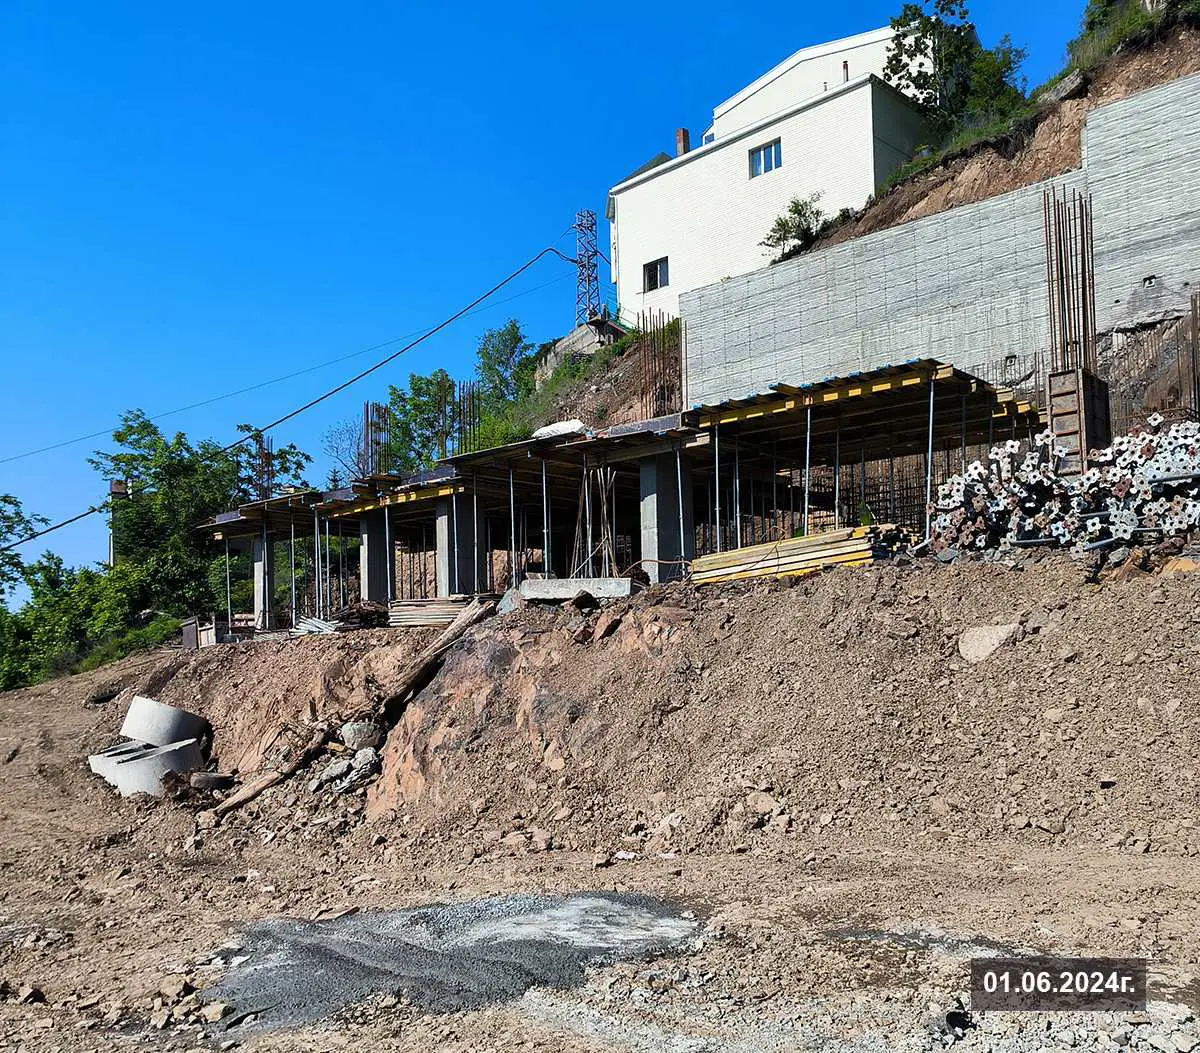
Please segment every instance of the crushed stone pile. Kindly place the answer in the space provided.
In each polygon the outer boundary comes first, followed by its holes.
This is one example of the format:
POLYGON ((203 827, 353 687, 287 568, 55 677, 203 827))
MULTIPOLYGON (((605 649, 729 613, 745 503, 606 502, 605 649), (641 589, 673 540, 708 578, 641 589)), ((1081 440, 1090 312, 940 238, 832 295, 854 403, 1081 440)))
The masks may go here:
POLYGON ((1090 453, 1091 467, 1080 476, 1064 478, 1057 471, 1065 452, 1047 430, 1036 437, 1034 448, 1021 456, 1021 444, 1014 439, 991 448, 987 465, 975 460, 962 474, 952 476, 938 488, 931 524, 931 549, 945 558, 964 550, 976 552, 1009 552, 1015 547, 1048 546, 1068 548, 1076 558, 1098 549, 1121 550, 1132 544, 1154 543, 1189 534, 1200 524, 1200 423, 1184 420, 1164 429, 1162 416, 1156 414, 1147 421, 1147 430, 1117 438, 1108 448, 1090 453))

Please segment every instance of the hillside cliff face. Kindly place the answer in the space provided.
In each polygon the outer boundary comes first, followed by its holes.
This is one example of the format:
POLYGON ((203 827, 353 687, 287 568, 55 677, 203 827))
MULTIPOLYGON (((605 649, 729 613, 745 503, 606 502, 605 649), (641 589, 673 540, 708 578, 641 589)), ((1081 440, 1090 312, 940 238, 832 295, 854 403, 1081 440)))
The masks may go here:
POLYGON ((909 179, 883 195, 851 221, 828 233, 816 247, 825 247, 1032 185, 1081 166, 1082 133, 1087 114, 1092 110, 1200 70, 1200 30, 1181 26, 1155 45, 1116 55, 1091 75, 1085 94, 1045 107, 1029 132, 992 141, 909 179))

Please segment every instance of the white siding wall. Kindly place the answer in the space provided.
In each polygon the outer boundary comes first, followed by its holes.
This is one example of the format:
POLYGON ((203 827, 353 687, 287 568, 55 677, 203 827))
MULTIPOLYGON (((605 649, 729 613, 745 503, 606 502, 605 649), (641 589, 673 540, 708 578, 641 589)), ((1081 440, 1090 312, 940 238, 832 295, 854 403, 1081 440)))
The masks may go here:
POLYGON ((872 126, 872 82, 868 81, 838 96, 746 135, 720 140, 643 182, 615 194, 616 218, 612 233, 614 275, 622 316, 633 319, 639 311, 653 309, 677 316, 679 293, 764 267, 771 257, 759 244, 792 197, 822 193, 821 208, 830 215, 844 208, 860 208, 875 189, 875 137, 872 126), (783 168, 749 179, 748 150, 780 137, 783 168), (648 293, 642 291, 643 264, 666 256, 669 261, 669 287, 648 293))
POLYGON ((923 120, 912 104, 897 92, 880 83, 873 83, 873 126, 875 161, 875 188, 882 186, 895 170, 912 158, 918 147, 926 143, 927 129, 923 120))
POLYGON ((843 84, 843 62, 848 61, 851 81, 870 73, 882 77, 892 36, 889 29, 880 39, 871 39, 847 48, 802 61, 761 86, 743 98, 739 95, 714 109, 713 131, 718 139, 746 126, 793 107, 799 103, 843 84))

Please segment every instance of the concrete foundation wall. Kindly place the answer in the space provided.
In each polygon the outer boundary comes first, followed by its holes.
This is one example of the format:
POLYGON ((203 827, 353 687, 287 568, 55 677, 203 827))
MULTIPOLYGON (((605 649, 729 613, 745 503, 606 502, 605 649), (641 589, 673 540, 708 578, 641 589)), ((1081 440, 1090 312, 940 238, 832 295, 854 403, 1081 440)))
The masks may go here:
POLYGON ((1194 289, 1200 287, 1200 75, 1183 78, 1100 109, 1089 116, 1084 143, 1084 161, 1094 204, 1097 251, 1097 307, 1102 330, 1175 315, 1194 289))
MULTIPOLYGON (((919 220, 687 293, 680 302, 687 329, 687 405, 709 404, 765 391, 774 383, 806 383, 921 357, 932 357, 968 368, 1048 346, 1042 202, 1045 183, 919 220)), ((1101 329, 1148 319, 1182 307, 1200 274, 1200 78, 1192 75, 1096 111, 1088 119, 1084 135, 1084 168, 1052 180, 1055 187, 1093 191, 1096 240, 1097 307, 1101 329)))

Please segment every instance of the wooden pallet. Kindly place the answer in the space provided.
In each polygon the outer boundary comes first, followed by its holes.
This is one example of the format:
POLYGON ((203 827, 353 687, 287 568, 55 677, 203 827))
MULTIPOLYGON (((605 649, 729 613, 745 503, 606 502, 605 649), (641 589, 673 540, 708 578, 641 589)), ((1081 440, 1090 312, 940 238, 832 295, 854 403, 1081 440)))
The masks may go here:
POLYGON ((889 525, 880 526, 856 527, 747 547, 699 557, 692 563, 692 581, 701 584, 743 580, 761 577, 810 574, 826 566, 859 566, 893 555, 893 550, 883 539, 895 530, 889 525))

